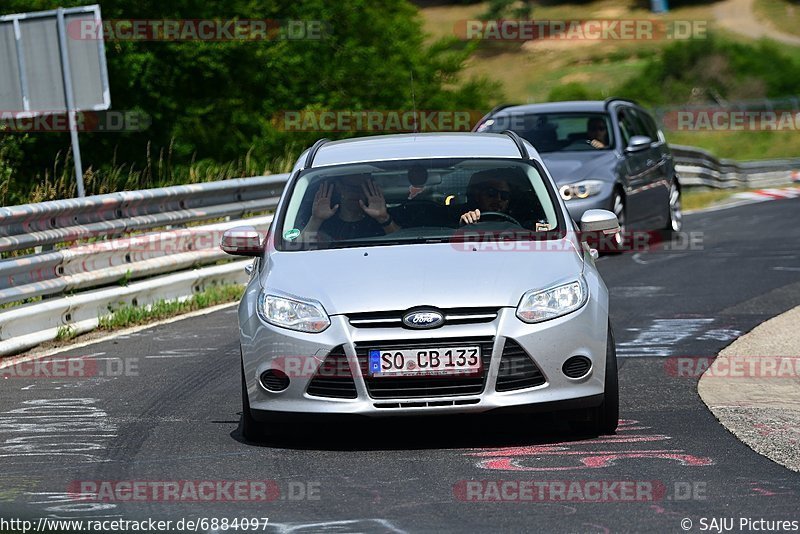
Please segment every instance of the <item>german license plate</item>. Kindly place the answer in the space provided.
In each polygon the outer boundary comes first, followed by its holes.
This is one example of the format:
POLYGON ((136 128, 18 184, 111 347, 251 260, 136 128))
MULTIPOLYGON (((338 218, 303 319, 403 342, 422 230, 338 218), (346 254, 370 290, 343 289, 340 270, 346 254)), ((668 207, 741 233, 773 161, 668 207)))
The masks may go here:
POLYGON ((472 374, 480 372, 482 367, 480 350, 480 346, 459 346, 455 347, 421 348, 411 349, 373 349, 369 351, 369 365, 370 375, 374 377, 422 376, 439 375, 472 374))

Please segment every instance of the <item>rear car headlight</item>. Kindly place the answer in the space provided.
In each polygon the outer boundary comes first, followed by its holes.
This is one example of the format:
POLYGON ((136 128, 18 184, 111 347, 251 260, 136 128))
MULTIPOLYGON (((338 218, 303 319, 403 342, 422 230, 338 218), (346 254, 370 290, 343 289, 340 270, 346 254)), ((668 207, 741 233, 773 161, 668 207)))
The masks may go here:
POLYGON ((577 183, 565 185, 559 188, 559 192, 563 200, 583 199, 600 193, 604 182, 599 180, 585 180, 577 183))
POLYGON ((588 288, 582 277, 576 281, 543 290, 531 290, 524 294, 517 308, 516 314, 519 319, 527 323, 535 323, 552 319, 568 314, 582 307, 588 301, 588 288))
POLYGON ((257 301, 257 311, 262 320, 272 325, 303 332, 316 333, 324 331, 331 324, 329 317, 320 303, 312 300, 303 301, 285 297, 269 294, 262 291, 257 301))

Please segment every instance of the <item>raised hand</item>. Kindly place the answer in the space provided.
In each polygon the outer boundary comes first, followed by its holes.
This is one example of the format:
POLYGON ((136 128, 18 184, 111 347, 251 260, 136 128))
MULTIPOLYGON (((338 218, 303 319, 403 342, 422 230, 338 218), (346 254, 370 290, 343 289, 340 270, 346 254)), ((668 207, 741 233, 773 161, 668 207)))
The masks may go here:
POLYGON ((331 206, 331 201, 334 185, 330 183, 323 182, 315 194, 312 209, 312 217, 322 221, 329 219, 338 211, 339 205, 331 206))
POLYGON ((359 204, 364 213, 381 223, 388 220, 389 216, 386 205, 386 202, 382 190, 377 186, 373 180, 369 180, 362 184, 362 189, 367 200, 365 204, 363 200, 359 199, 359 204))

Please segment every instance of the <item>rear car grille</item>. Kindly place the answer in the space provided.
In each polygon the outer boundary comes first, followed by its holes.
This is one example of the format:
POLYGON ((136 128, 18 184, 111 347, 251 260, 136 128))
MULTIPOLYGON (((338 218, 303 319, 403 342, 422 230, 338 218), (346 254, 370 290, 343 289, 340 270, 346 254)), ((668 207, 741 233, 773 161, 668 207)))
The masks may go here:
POLYGON ((333 398, 344 398, 353 399, 358 397, 352 373, 343 347, 339 346, 332 350, 317 370, 306 390, 309 395, 333 398))
MULTIPOLYGON (((401 319, 409 310, 402 310, 398 311, 388 311, 347 314, 350 325, 359 328, 383 328, 400 327, 405 328, 401 319)), ((461 308, 439 309, 445 317, 444 325, 488 323, 495 320, 498 314, 498 308, 487 308, 461 308)))
POLYGON ((491 362, 493 338, 443 338, 421 342, 397 341, 371 342, 367 344, 356 344, 356 350, 359 363, 368 393, 373 399, 390 399, 471 395, 480 394, 484 391, 486 375, 491 362), (482 371, 477 374, 453 376, 395 377, 384 377, 374 378, 370 376, 368 366, 370 349, 400 349, 431 348, 445 345, 449 346, 464 345, 480 345, 482 364, 482 371))
POLYGON ((528 354, 518 343, 511 339, 507 339, 505 345, 499 367, 495 390, 502 392, 538 386, 543 384, 547 381, 544 376, 528 354))

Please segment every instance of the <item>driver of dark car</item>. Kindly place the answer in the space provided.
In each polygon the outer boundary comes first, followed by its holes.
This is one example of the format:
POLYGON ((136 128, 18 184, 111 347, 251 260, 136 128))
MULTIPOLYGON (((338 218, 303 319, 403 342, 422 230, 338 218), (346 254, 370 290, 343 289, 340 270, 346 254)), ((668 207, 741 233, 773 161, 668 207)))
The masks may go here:
POLYGON ((491 212, 508 213, 512 190, 508 180, 496 170, 476 172, 471 178, 467 190, 467 211, 461 215, 459 222, 463 225, 476 223, 480 221, 482 212, 491 212))
POLYGON ((606 123, 604 119, 600 117, 594 117, 587 120, 587 135, 588 139, 587 142, 593 147, 597 149, 608 148, 608 132, 606 123))

